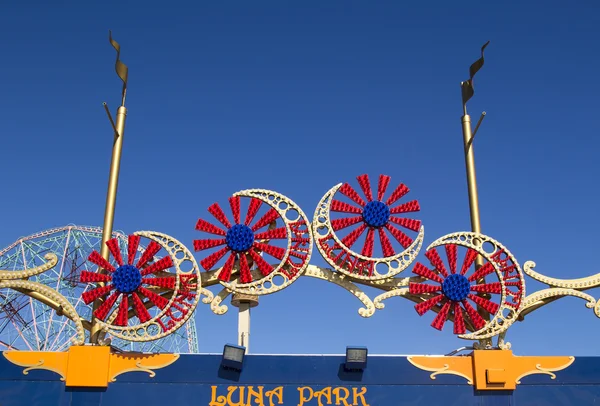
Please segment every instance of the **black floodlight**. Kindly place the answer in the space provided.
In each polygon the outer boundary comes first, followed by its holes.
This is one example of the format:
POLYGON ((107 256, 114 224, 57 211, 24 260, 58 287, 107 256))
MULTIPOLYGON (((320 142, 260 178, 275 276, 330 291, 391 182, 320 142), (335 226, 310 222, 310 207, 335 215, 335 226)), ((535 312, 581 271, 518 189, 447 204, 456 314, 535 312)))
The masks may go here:
POLYGON ((346 349, 345 369, 350 370, 362 370, 366 368, 367 364, 367 357, 368 351, 367 347, 349 346, 346 349))
POLYGON ((236 371, 241 371, 243 366, 243 362, 245 354, 246 348, 242 346, 239 346, 231 344, 226 344, 224 347, 221 364, 224 368, 238 370, 236 371))

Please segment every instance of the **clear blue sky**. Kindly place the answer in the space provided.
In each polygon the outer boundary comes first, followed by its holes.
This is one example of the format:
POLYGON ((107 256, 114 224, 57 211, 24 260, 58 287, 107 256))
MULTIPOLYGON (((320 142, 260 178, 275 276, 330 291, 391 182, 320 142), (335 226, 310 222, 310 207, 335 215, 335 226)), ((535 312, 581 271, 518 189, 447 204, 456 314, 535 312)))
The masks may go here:
MULTIPOLYGON (((112 134, 101 103, 106 100, 114 111, 119 101, 120 83, 114 72, 114 52, 107 40, 108 28, 122 45, 122 59, 129 67, 128 116, 115 228, 129 232, 148 229, 165 232, 192 246, 195 222, 215 200, 224 204, 232 192, 255 187, 275 190, 295 200, 310 217, 322 194, 338 182, 351 181, 362 173, 391 175, 393 185, 402 180, 421 203, 427 245, 444 234, 469 229, 466 183, 462 151, 460 81, 468 78, 468 69, 485 41, 491 40, 469 109, 475 121, 482 110, 489 112, 475 143, 483 231, 507 245, 521 263, 535 259, 538 272, 567 279, 598 273, 598 176, 600 65, 600 4, 592 1, 465 2, 325 1, 186 2, 169 4, 162 2, 5 1, 0 3, 0 42, 4 59, 0 66, 0 113, 2 124, 0 247, 40 230, 68 224, 102 225, 112 134)), ((252 351, 263 353, 341 353, 347 344, 367 345, 373 353, 444 353, 467 343, 453 338, 449 324, 442 333, 430 328, 431 314, 419 318, 410 302, 395 298, 368 320, 358 316, 359 302, 348 292, 322 281, 303 278, 283 292, 263 298, 252 316, 252 351)), ((600 354, 594 339, 600 332, 600 322, 580 299, 568 298, 549 305, 511 328, 507 337, 518 354, 600 354)), ((201 351, 220 352, 223 343, 235 340, 236 312, 217 317, 203 304, 196 313, 201 351)), ((540 288, 528 279, 528 292, 540 288)), ((313 263, 324 264, 315 252, 313 263)))

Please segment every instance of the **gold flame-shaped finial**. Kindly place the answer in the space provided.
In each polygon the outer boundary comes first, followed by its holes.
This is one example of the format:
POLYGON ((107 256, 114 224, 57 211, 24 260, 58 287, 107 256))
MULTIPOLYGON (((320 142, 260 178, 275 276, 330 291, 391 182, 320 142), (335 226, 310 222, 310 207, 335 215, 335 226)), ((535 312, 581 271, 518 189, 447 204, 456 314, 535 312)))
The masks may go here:
POLYGON ((466 109, 466 104, 469 99, 474 95, 473 79, 475 75, 481 68, 484 64, 484 50, 491 41, 487 41, 481 48, 481 58, 476 61, 471 65, 469 70, 470 76, 469 80, 465 81, 461 83, 462 91, 462 97, 463 105, 466 109))
POLYGON ((117 54, 116 59, 115 68, 116 72, 119 77, 123 82, 122 97, 122 105, 124 105, 125 101, 127 87, 128 75, 128 67, 124 63, 120 61, 120 47, 119 43, 112 38, 112 34, 109 29, 109 41, 116 51, 117 54))

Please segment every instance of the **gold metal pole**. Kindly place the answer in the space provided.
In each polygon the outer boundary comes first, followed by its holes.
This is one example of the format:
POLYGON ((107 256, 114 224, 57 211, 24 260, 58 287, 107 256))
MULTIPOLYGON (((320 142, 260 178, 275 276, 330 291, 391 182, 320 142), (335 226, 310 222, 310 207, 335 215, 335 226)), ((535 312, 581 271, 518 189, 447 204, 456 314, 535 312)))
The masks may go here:
MULTIPOLYGON (((472 141, 471 122, 470 116, 466 112, 466 105, 465 107, 465 113, 462 117, 462 127, 466 168, 468 191, 470 211, 471 227, 472 232, 477 233, 481 233, 480 215, 477 186, 475 165, 473 145, 472 141)), ((476 259, 476 267, 479 267, 483 265, 483 258, 479 255, 476 259)))
MULTIPOLYGON (((126 65, 120 61, 120 45, 112 38, 112 34, 109 30, 109 41, 117 53, 115 65, 115 69, 117 74, 123 83, 122 92, 122 102, 117 111, 116 124, 114 124, 108 108, 104 102, 104 106, 112 126, 114 134, 113 143, 112 155, 105 209, 103 231, 101 247, 101 255, 105 260, 109 260, 110 251, 105 243, 112 238, 119 174, 125 124, 127 110, 124 105, 126 95, 128 75, 128 69, 126 65)), ((91 315, 90 343, 97 344, 101 335, 100 329, 93 314, 91 315)), ((101 305, 102 299, 97 299, 93 304, 94 311, 101 305)), ((98 272, 105 272, 101 268, 98 272)), ((103 286, 103 283, 98 283, 99 286, 103 286)))
MULTIPOLYGON (((476 175, 473 140, 474 135, 471 128, 471 119, 467 111, 467 101, 474 95, 473 78, 476 73, 480 70, 484 63, 484 50, 489 43, 489 41, 481 47, 481 58, 474 62, 470 67, 470 79, 461 83, 463 109, 462 124, 463 139, 468 190, 471 225, 471 230, 475 233, 481 233, 480 215, 476 175)), ((490 321, 490 314, 478 305, 477 309, 479 313, 486 321, 490 321)), ((475 266, 476 270, 483 266, 483 257, 479 254, 475 261, 475 266)), ((491 339, 480 340, 481 344, 486 346, 491 345, 491 339)), ((478 129, 485 114, 482 115, 477 125, 478 129)), ((478 283, 485 283, 485 278, 481 278, 478 283)), ((488 295, 480 295, 485 297, 488 295)))
MULTIPOLYGON (((124 132, 127 110, 124 106, 120 106, 117 112, 116 123, 116 132, 113 145, 111 165, 110 167, 108 187, 105 210, 101 249, 101 256, 108 261, 110 252, 106 244, 106 242, 112 238, 117 192, 124 132)), ((98 343, 99 325, 95 323, 95 319, 92 315, 92 326, 90 334, 90 343, 98 343)), ((96 310, 102 303, 98 300, 94 302, 93 310, 96 310)))

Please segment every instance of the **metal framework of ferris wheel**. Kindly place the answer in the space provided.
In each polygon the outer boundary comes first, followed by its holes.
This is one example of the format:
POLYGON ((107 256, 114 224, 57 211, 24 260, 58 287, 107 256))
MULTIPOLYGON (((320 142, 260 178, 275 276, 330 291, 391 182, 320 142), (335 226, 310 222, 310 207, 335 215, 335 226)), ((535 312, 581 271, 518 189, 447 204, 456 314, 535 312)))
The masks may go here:
MULTIPOLYGON (((92 251, 100 249, 103 228, 71 225, 47 230, 19 239, 0 251, 0 269, 12 271, 16 271, 41 265, 45 262, 44 255, 51 252, 58 256, 57 266, 47 272, 34 276, 29 280, 41 283, 59 292, 74 306, 81 318, 91 320, 92 307, 81 300, 82 293, 88 290, 88 284, 80 282, 80 272, 87 269, 92 265, 86 260, 92 251)), ((38 300, 12 289, 0 289, 0 350, 7 349, 38 351, 65 351, 77 333, 72 322, 38 300)), ((192 317, 185 326, 167 337, 149 342, 131 342, 112 337, 111 344, 120 350, 149 352, 198 353, 198 347, 195 323, 192 317)), ((113 237, 117 237, 123 248, 127 243, 127 238, 122 232, 113 232, 113 237)))

